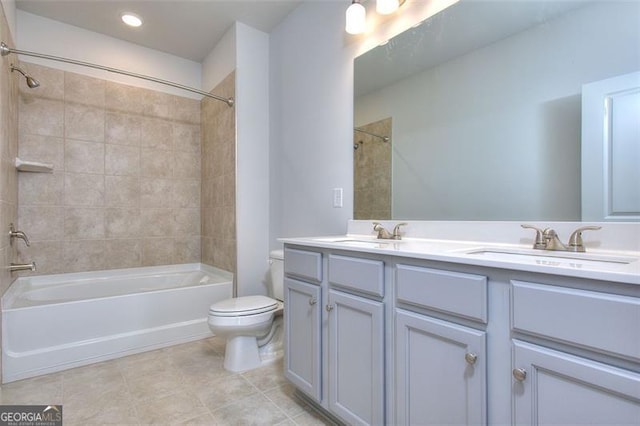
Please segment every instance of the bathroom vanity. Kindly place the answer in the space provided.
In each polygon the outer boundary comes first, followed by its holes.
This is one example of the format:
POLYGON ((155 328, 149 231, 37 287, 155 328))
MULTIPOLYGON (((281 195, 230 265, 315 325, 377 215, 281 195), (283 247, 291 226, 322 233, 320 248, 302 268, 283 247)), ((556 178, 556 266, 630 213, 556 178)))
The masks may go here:
POLYGON ((640 258, 637 252, 613 253, 557 253, 534 251, 525 246, 428 239, 378 240, 370 235, 351 235, 335 237, 285 239, 285 376, 310 400, 347 424, 640 424, 640 258))

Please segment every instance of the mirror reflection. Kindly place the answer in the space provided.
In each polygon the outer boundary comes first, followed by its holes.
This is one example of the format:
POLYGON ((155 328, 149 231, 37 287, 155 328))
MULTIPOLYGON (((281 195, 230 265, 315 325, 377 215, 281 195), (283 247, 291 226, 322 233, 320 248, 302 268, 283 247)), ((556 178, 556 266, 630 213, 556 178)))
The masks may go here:
POLYGON ((633 1, 461 1, 355 60, 354 163, 354 219, 470 220, 518 220, 581 221, 581 163, 582 87, 586 84, 640 70, 640 3, 633 1))

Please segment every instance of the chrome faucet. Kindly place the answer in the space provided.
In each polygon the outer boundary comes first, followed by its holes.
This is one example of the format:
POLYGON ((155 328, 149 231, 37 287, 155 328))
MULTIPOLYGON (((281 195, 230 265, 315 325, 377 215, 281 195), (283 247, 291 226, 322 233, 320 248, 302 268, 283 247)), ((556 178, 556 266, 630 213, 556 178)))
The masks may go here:
POLYGON ((599 226, 586 226, 576 229, 570 236, 568 244, 566 245, 561 242, 555 230, 548 228, 543 230, 531 225, 524 224, 520 227, 536 230, 536 236, 533 248, 537 249, 553 251, 561 251, 584 252, 586 251, 582 237, 582 232, 586 230, 598 230, 602 228, 599 226))
POLYGON ((31 246, 30 245, 29 239, 25 233, 21 231, 16 231, 12 222, 10 225, 9 235, 10 237, 10 244, 12 244, 14 238, 18 238, 23 239, 27 247, 31 246))
POLYGON ((374 227, 373 228, 374 231, 378 232, 377 237, 379 239, 388 239, 401 240, 400 227, 408 224, 406 223, 398 223, 394 228, 392 234, 388 231, 378 222, 373 222, 374 227))
POLYGON ((29 270, 33 272, 36 271, 36 262, 32 262, 28 264, 18 264, 12 263, 11 262, 7 269, 11 272, 21 271, 25 270, 29 270))

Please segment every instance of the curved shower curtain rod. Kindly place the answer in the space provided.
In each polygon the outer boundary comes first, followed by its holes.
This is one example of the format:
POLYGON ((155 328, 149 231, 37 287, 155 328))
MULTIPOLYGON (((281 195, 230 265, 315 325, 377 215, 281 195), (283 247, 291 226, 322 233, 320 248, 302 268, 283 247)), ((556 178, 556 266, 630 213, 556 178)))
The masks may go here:
POLYGON ((373 133, 363 130, 359 128, 354 128, 355 131, 367 134, 371 136, 376 137, 382 139, 385 143, 389 142, 390 138, 388 136, 384 136, 373 133))
POLYGON ((211 94, 201 90, 193 88, 169 81, 164 80, 153 77, 118 69, 95 64, 66 58, 9 48, 4 42, 0 42, 0 56, 6 56, 12 53, 22 55, 35 57, 50 60, 78 65, 110 72, 146 80, 174 87, 183 90, 195 93, 224 102, 230 107, 234 106, 235 102, 233 98, 226 98, 211 94))

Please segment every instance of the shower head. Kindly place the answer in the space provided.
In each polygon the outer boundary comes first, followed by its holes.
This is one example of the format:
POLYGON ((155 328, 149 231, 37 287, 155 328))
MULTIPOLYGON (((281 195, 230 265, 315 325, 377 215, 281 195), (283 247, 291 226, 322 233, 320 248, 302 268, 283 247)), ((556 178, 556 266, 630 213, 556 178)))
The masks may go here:
POLYGON ((40 83, 35 79, 21 69, 11 64, 11 71, 17 71, 25 77, 27 86, 30 88, 35 88, 40 86, 40 83))

